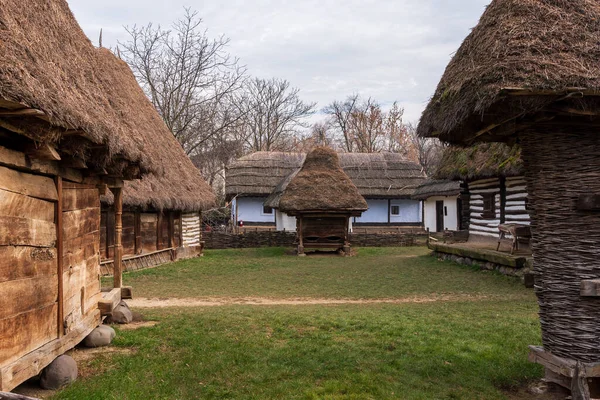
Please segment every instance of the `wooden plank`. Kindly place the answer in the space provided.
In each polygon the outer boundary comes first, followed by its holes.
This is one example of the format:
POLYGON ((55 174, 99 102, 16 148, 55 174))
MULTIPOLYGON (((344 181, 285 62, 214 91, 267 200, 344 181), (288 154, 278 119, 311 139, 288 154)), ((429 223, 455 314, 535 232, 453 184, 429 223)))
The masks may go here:
POLYGON ((115 222, 115 252, 114 261, 113 284, 113 288, 120 288, 122 285, 122 259, 123 255, 122 242, 122 216, 123 210, 122 197, 123 191, 121 187, 116 188, 110 188, 114 196, 115 222))
POLYGON ((530 362, 540 364, 554 372, 560 375, 571 378, 574 376, 574 370, 576 365, 575 361, 562 358, 545 351, 542 347, 536 346, 529 346, 530 352, 528 358, 530 362))
POLYGON ((55 247, 56 235, 55 224, 52 222, 15 217, 0 216, 0 245, 7 245, 20 246, 55 247))
POLYGON ((91 189, 65 189, 63 192, 63 200, 64 198, 63 210, 66 211, 80 210, 90 208, 100 208, 100 198, 98 189, 95 188, 91 189))
POLYGON ((33 144, 27 147, 26 153, 29 157, 43 160, 54 161, 60 161, 61 158, 57 150, 52 146, 48 144, 35 145, 33 144))
POLYGON ((100 324, 100 312, 97 310, 87 316, 71 331, 66 335, 61 338, 52 341, 10 364, 0 368, 0 381, 1 385, 0 390, 9 391, 31 377, 38 375, 42 369, 52 362, 56 357, 71 349, 80 342, 94 329, 100 324))
MULTIPOLYGON (((0 331, 3 333, 0 336, 0 365, 5 365, 14 361, 34 350, 55 339, 57 330, 57 304, 53 303, 41 308, 30 310, 29 312, 20 314, 9 318, 0 320, 0 331)), ((3 390, 9 390, 13 388, 7 389, 3 386, 3 390)))
POLYGON ((600 279, 593 279, 591 280, 582 280, 581 283, 580 295, 586 297, 600 297, 600 279))
POLYGON ((63 213, 63 231, 65 240, 85 235, 91 232, 99 232, 100 226, 100 207, 96 208, 91 208, 80 210, 68 211, 63 213))
POLYGON ((50 277, 46 276, 23 279, 12 281, 7 281, 0 283, 0 293, 3 293, 0 297, 0 319, 8 318, 21 313, 27 312, 34 309, 41 308, 56 302, 58 291, 58 281, 55 275, 50 277))
POLYGON ((57 272, 58 290, 57 299, 58 303, 57 316, 57 337, 61 337, 64 332, 63 328, 64 314, 64 292, 63 265, 64 243, 63 216, 63 205, 64 201, 63 196, 63 182, 61 177, 56 177, 55 181, 57 192, 58 201, 55 210, 56 229, 57 241, 56 245, 57 257, 57 272))
POLYGON ((48 221, 49 222, 54 222, 55 214, 55 203, 0 189, 0 215, 48 221))
POLYGON ((115 307, 120 303, 121 299, 121 288, 115 288, 108 292, 102 292, 102 298, 98 303, 98 307, 100 310, 102 316, 111 314, 115 307))
POLYGON ((15 170, 0 166, 0 188, 8 191, 46 200, 55 201, 58 199, 56 188, 53 180, 47 177, 20 172, 15 170))
POLYGON ((52 248, 41 248, 25 246, 0 246, 0 283, 5 281, 23 279, 35 277, 50 276, 56 274, 57 256, 56 249, 52 248))
POLYGON ((600 194, 583 194, 579 196, 577 204, 577 209, 584 211, 600 211, 600 194))
POLYGON ((0 400, 40 400, 40 399, 22 395, 21 394, 6 392, 0 392, 0 400))

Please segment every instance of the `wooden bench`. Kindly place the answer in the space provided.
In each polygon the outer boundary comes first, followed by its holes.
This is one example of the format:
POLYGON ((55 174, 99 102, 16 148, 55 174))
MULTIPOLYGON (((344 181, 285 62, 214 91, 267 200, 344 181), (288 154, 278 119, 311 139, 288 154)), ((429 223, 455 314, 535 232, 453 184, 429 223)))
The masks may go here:
POLYGON ((515 251, 519 249, 519 239, 531 239, 531 230, 528 225, 516 224, 498 224, 499 236, 497 248, 497 251, 499 251, 502 239, 508 234, 512 236, 512 246, 510 254, 512 255, 515 251))

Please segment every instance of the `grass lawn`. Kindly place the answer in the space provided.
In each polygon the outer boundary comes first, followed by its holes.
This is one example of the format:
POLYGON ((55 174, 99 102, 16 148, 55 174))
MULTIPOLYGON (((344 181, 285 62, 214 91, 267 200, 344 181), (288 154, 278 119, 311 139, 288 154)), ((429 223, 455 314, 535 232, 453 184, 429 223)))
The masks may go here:
POLYGON ((409 247, 405 248, 359 248, 356 257, 322 256, 297 257, 286 254, 287 249, 275 248, 207 251, 203 258, 179 262, 157 268, 124 275, 124 284, 133 286, 136 297, 248 297, 364 299, 384 299, 418 295, 465 294, 493 296, 502 298, 527 295, 533 300, 532 291, 527 291, 514 279, 491 273, 474 273, 471 269, 437 261, 428 256, 429 250, 424 247, 409 247))
POLYGON ((247 296, 277 298, 391 299, 444 293, 478 295, 471 298, 427 303, 278 306, 229 305, 218 307, 190 307, 141 310, 147 319, 158 321, 157 325, 136 330, 120 330, 113 346, 134 350, 131 354, 104 354, 85 369, 97 371, 55 395, 56 399, 425 399, 506 399, 506 391, 542 374, 541 368, 527 362, 527 345, 541 342, 535 296, 516 280, 435 260, 422 248, 404 249, 359 249, 358 255, 352 258, 320 257, 298 258, 284 255, 281 249, 208 251, 206 257, 127 275, 124 282, 134 287, 135 296, 150 297, 247 296))

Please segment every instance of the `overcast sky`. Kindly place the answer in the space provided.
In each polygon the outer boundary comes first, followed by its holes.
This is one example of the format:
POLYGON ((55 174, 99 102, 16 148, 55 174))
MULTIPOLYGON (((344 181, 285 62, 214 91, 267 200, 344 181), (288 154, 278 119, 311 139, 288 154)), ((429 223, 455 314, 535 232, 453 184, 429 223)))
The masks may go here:
POLYGON ((446 65, 464 38, 476 24, 489 0, 343 0, 172 0, 168 1, 148 0, 68 0, 72 10, 87 35, 97 46, 100 28, 103 28, 103 45, 111 48, 119 41, 127 41, 126 25, 144 25, 151 22, 166 26, 182 15, 184 5, 199 11, 209 35, 213 37, 223 34, 231 39, 229 51, 246 65, 251 75, 265 78, 276 77, 289 80, 293 86, 300 88, 303 100, 317 102, 320 109, 335 99, 341 100, 354 92, 375 99, 386 106, 397 100, 405 110, 405 120, 416 122, 435 88, 446 65))

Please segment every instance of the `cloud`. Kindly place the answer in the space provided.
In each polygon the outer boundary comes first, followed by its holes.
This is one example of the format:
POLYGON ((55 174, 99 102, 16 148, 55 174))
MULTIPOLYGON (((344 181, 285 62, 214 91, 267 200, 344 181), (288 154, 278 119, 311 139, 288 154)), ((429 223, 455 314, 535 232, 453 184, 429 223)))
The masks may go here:
MULTIPOLYGON (((463 0, 456 2, 441 0, 306 0, 300 1, 278 0, 229 1, 204 0, 198 10, 211 36, 223 34, 231 39, 229 51, 246 65, 252 75, 269 78, 273 76, 286 79, 301 90, 302 97, 323 107, 332 101, 354 93, 373 97, 384 105, 397 101, 404 107, 407 120, 416 121, 433 92, 446 65, 464 38, 475 25, 489 0, 463 0)), ((69 4, 85 32, 95 44, 98 40, 99 30, 103 27, 103 45, 112 46, 127 39, 124 25, 144 25, 150 22, 167 26, 182 14, 184 6, 190 5, 189 0, 156 1, 152 0, 104 0, 100 2, 85 0, 70 0, 69 4)))

